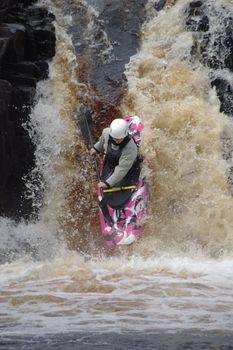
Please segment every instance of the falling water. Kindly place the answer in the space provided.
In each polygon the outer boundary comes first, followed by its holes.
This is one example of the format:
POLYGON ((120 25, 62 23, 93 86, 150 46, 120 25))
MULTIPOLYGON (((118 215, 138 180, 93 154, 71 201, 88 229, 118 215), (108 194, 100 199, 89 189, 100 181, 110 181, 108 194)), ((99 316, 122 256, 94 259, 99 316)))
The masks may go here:
MULTIPOLYGON (((89 40, 95 29, 93 18, 98 17, 98 9, 79 1, 64 2, 57 1, 42 1, 55 12, 57 19, 56 28, 57 42, 56 55, 50 66, 49 79, 40 83, 37 89, 37 101, 29 123, 25 126, 36 146, 36 167, 27 178, 28 196, 34 197, 34 206, 39 209, 39 218, 29 223, 16 224, 7 219, 0 220, 3 263, 0 267, 1 304, 0 323, 3 335, 33 334, 81 332, 127 332, 138 331, 146 333, 165 331, 199 330, 231 332, 233 319, 232 276, 233 199, 228 176, 232 161, 224 156, 225 148, 231 146, 232 120, 220 110, 220 102, 210 80, 214 73, 208 67, 203 65, 199 55, 190 55, 198 36, 185 29, 184 22, 187 0, 168 1, 166 7, 158 13, 152 7, 153 1, 147 4, 148 17, 143 25, 138 53, 132 56, 125 69, 128 87, 124 99, 119 107, 123 114, 129 112, 140 115, 146 125, 140 150, 145 157, 145 168, 150 190, 147 222, 141 239, 132 247, 108 256, 102 254, 95 189, 96 178, 86 145, 79 128, 79 114, 83 102, 93 98, 94 91, 80 78, 81 59, 67 33, 72 24, 72 17, 68 10, 71 6, 76 9, 84 6, 90 16, 85 17, 88 24, 85 38, 89 40)), ((226 8, 218 15, 233 11, 232 1, 218 1, 214 5, 226 8)), ((210 30, 214 34, 219 22, 213 15, 210 19, 210 30)), ((228 82, 232 82, 232 73, 227 71, 228 82)), ((217 73, 226 75, 225 69, 217 73)), ((214 1, 206 1, 210 6, 214 1)))
MULTIPOLYGON (((229 167, 232 163, 224 161, 223 152, 223 139, 228 137, 229 147, 231 146, 229 140, 232 136, 232 120, 224 114, 219 112, 220 106, 215 90, 211 89, 209 70, 200 63, 200 57, 193 58, 191 54, 195 38, 192 32, 185 31, 181 19, 184 14, 185 1, 181 1, 167 12, 161 12, 155 20, 153 19, 145 25, 143 30, 144 34, 140 52, 132 58, 127 68, 129 91, 123 106, 123 111, 137 111, 142 117, 145 123, 145 131, 141 148, 147 160, 150 171, 148 178, 151 193, 150 206, 150 216, 146 233, 150 242, 150 249, 158 251, 165 248, 178 253, 182 251, 189 255, 196 255, 196 250, 200 248, 208 254, 218 255, 225 254, 231 256, 233 227, 232 212, 233 201, 227 180, 229 167), (168 12, 171 16, 168 22, 168 12)), ((211 22, 213 33, 218 25, 218 18, 213 18, 211 22)), ((233 73, 227 72, 231 79, 233 73)))

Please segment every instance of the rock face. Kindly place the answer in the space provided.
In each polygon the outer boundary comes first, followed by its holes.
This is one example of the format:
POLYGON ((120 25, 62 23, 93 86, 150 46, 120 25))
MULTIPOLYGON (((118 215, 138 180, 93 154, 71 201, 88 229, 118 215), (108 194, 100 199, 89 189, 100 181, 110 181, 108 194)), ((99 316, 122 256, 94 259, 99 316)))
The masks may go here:
POLYGON ((167 1, 168 0, 157 0, 159 1, 155 2, 154 6, 157 11, 160 11, 165 5, 167 1))
MULTIPOLYGON (((215 88, 220 102, 220 111, 226 113, 229 117, 233 117, 233 89, 230 72, 233 72, 233 13, 232 8, 222 4, 215 4, 208 1, 200 0, 198 1, 191 1, 188 6, 186 13, 187 14, 185 23, 188 30, 195 32, 198 32, 198 38, 196 46, 193 50, 193 54, 196 54, 202 63, 206 66, 210 68, 210 72, 211 86, 215 88)), ((222 155, 227 160, 232 161, 232 139, 226 136, 222 139, 223 147, 222 155)), ((229 190, 233 196, 232 186, 233 184, 233 168, 231 165, 228 172, 228 178, 229 190)))
POLYGON ((223 77, 222 70, 228 70, 233 72, 233 11, 229 11, 226 5, 220 4, 215 4, 208 1, 199 0, 190 2, 186 11, 186 19, 185 23, 187 29, 194 32, 198 32, 198 38, 196 51, 200 56, 199 58, 204 65, 209 67, 211 71, 211 85, 216 88, 217 93, 221 104, 221 111, 223 111, 230 116, 233 116, 233 91, 232 84, 223 77))
POLYGON ((26 218, 30 216, 31 212, 31 202, 22 196, 25 190, 23 178, 34 165, 34 149, 30 139, 23 125, 28 119, 34 101, 36 85, 39 80, 47 77, 48 71, 48 65, 47 60, 52 58, 55 53, 55 32, 53 24, 54 16, 49 13, 45 8, 33 7, 34 0, 1 0, 0 5, 0 126, 0 215, 15 218, 22 217, 26 218))
POLYGON ((135 1, 107 1, 104 9, 100 12, 99 21, 104 24, 103 28, 99 32, 99 37, 101 38, 102 33, 106 33, 110 45, 109 49, 110 55, 109 57, 99 54, 93 61, 93 63, 89 70, 89 78, 92 85, 99 98, 100 104, 105 107, 103 108, 108 110, 107 114, 118 113, 112 108, 119 105, 124 94, 125 82, 125 77, 124 72, 125 68, 125 64, 129 62, 131 56, 135 54, 139 43, 140 27, 145 15, 144 11, 145 1, 143 0, 139 0, 135 1))
MULTIPOLYGON (((90 23, 90 12, 88 6, 84 3, 77 5, 72 8, 72 24, 69 28, 69 32, 78 58, 79 66, 78 70, 79 80, 90 86, 89 99, 84 103, 88 111, 95 111, 95 120, 94 131, 99 135, 102 128, 107 125, 113 118, 120 115, 118 107, 127 90, 126 78, 124 74, 125 66, 129 61, 131 56, 135 54, 139 45, 141 25, 145 18, 145 8, 146 0, 87 0, 87 4, 94 6, 98 16, 92 18, 92 28, 90 33, 87 25, 90 23)), ((63 12, 70 14, 70 7, 63 12)), ((79 120, 84 112, 82 107, 79 118, 79 120)))

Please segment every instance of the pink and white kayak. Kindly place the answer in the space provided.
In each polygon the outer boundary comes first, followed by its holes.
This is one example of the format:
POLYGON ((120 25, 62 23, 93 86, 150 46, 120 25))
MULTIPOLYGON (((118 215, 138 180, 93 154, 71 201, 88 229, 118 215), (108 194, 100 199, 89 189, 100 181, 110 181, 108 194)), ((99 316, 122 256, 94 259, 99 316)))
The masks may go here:
MULTIPOLYGON (((141 178, 141 163, 140 168, 133 180, 131 177, 129 181, 125 178, 123 182, 116 187, 105 190, 98 189, 99 213, 101 230, 104 240, 105 246, 109 248, 113 248, 120 245, 130 245, 138 239, 141 233, 145 221, 146 211, 146 207, 148 199, 148 188, 145 179, 141 178)), ((141 138, 141 132, 144 127, 138 116, 129 116, 124 118, 128 122, 129 128, 129 133, 134 139, 137 145, 139 145, 141 138)))

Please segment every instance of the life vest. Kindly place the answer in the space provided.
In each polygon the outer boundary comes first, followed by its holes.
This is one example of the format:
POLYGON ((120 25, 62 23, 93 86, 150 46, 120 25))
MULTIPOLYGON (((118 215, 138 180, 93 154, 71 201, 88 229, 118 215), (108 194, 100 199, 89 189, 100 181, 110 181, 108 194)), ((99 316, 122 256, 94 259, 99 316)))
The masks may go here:
MULTIPOLYGON (((113 139, 109 136, 108 144, 107 147, 107 151, 105 157, 102 171, 101 178, 104 181, 108 179, 108 178, 113 172, 115 168, 119 163, 123 148, 129 143, 131 139, 135 140, 129 135, 119 144, 115 143, 113 139), (115 151, 112 147, 112 144, 115 145, 119 146, 115 151)), ((132 166, 126 175, 117 185, 121 186, 134 184, 137 180, 139 176, 141 170, 141 166, 142 158, 138 155, 135 160, 132 166)))
POLYGON ((104 163, 106 164, 107 163, 110 169, 114 169, 119 163, 119 160, 121 156, 123 148, 131 141, 131 137, 129 135, 126 137, 124 139, 120 144, 116 143, 110 135, 109 136, 107 148, 107 151, 105 157, 104 163), (111 145, 118 146, 115 150, 111 145))

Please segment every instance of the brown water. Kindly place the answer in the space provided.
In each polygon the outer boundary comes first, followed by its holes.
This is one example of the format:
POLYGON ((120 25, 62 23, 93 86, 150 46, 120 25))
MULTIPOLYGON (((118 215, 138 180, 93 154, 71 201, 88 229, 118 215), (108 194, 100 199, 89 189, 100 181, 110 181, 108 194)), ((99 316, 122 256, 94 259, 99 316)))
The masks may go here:
MULTIPOLYGON (((123 113, 130 112, 138 114, 146 124, 141 148, 147 159, 146 172, 150 188, 150 200, 147 224, 140 240, 131 249, 125 248, 108 257, 101 249, 95 194, 96 177, 78 127, 77 116, 83 96, 89 93, 87 86, 76 77, 78 62, 71 42, 61 21, 57 25, 57 54, 50 66, 50 79, 38 85, 38 102, 31 116, 31 130, 37 144, 37 167, 33 174, 41 173, 45 196, 41 206, 39 222, 17 224, 2 218, 0 223, 1 235, 1 248, 6 262, 0 266, 0 325, 3 337, 14 337, 20 334, 31 335, 61 334, 118 332, 150 334, 172 332, 184 334, 182 339, 186 339, 186 332, 213 332, 231 334, 233 322, 233 260, 232 256, 233 218, 233 201, 227 182, 227 174, 230 163, 224 160, 222 140, 225 136, 231 135, 232 121, 219 110, 219 103, 215 91, 210 88, 208 70, 190 57, 190 50, 194 39, 192 33, 187 33, 183 27, 183 10, 186 0, 169 4, 165 10, 153 17, 148 4, 151 19, 143 26, 140 49, 127 66, 128 91, 124 100, 119 107, 123 113)), ((28 186, 33 188, 33 182, 28 181, 28 186)), ((224 1, 228 5, 232 11, 231 2, 224 1)))

